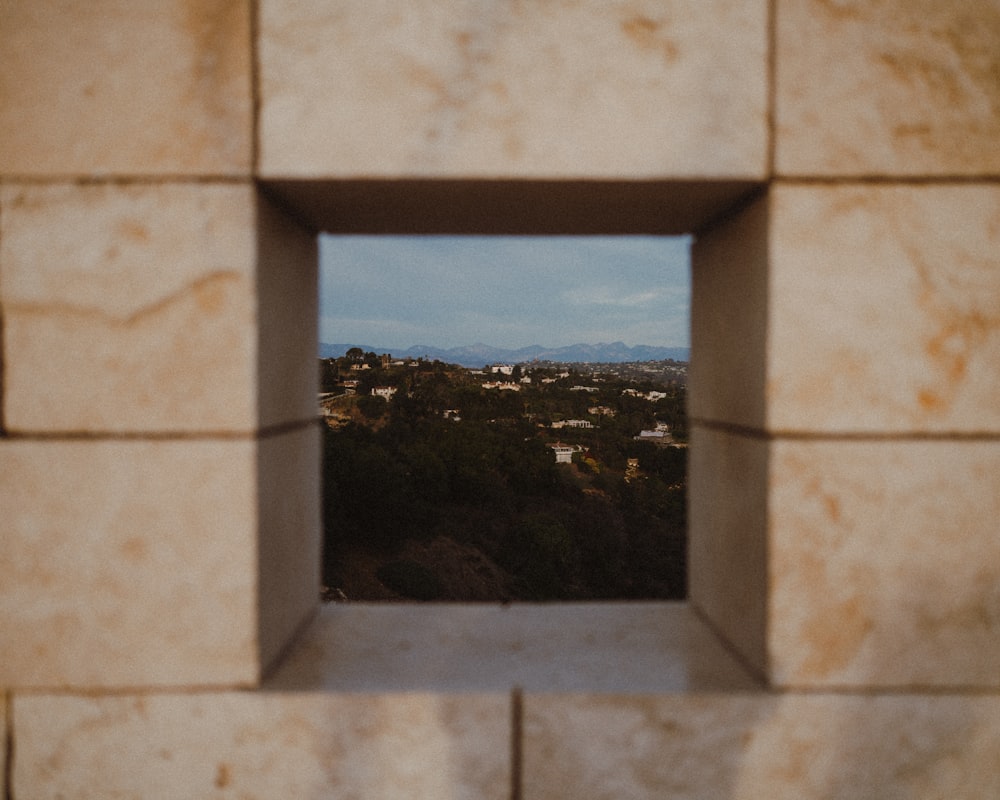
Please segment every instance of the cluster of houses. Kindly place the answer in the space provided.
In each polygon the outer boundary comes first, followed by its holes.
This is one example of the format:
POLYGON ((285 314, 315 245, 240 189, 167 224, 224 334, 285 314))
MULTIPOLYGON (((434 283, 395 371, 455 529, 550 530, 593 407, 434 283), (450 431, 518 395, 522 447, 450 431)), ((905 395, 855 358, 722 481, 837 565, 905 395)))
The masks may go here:
MULTIPOLYGON (((634 439, 665 446, 682 447, 686 445, 674 442, 669 425, 661 422, 653 430, 642 430, 634 439)), ((520 392, 522 385, 532 383, 531 377, 524 376, 516 380, 487 380, 481 384, 483 389, 520 392)), ((557 463, 572 463, 573 454, 585 450, 579 444, 565 444, 560 442, 548 445, 553 451, 557 463)), ((591 429, 596 426, 591 421, 583 419, 565 419, 552 422, 550 428, 555 429, 591 429)), ((471 370, 472 374, 492 375, 514 378, 515 365, 499 364, 487 367, 485 371, 471 370)), ((641 392, 635 389, 629 388, 622 391, 624 395, 642 398, 652 402, 667 397, 667 393, 658 391, 641 392)), ((338 418, 342 416, 331 404, 336 395, 320 395, 321 412, 328 418, 338 418)), ((397 387, 380 385, 371 388, 371 395, 390 401, 397 392, 397 387)), ((588 413, 594 416, 616 416, 615 409, 603 405, 588 408, 588 413)), ((342 382, 345 394, 352 395, 357 393, 360 381, 355 379, 349 379, 342 382)), ((443 412, 444 418, 458 422, 462 418, 458 409, 448 409, 443 412)), ((571 387, 572 391, 592 393, 600 390, 594 386, 576 385, 571 387)), ((551 383, 560 378, 568 377, 569 373, 565 372, 555 377, 542 378, 542 383, 551 383)), ((351 369, 357 371, 370 369, 369 364, 353 364, 351 369)), ((634 474, 638 468, 638 462, 633 464, 634 459, 629 459, 629 470, 634 474)), ((382 367, 389 366, 390 357, 385 354, 382 358, 382 367)), ((405 361, 390 362, 395 366, 411 366, 405 361)))
MULTIPOLYGON (((512 391, 521 391, 521 385, 514 382, 489 381, 482 383, 482 388, 489 390, 512 391)), ((522 379, 522 382, 530 382, 530 378, 522 379)))
POLYGON ((550 426, 551 428, 556 429, 567 427, 574 428, 592 428, 595 426, 590 421, 578 419, 567 419, 565 420, 553 421, 550 426))
POLYGON ((644 393, 632 388, 627 388, 622 391, 622 394, 635 397, 643 398, 649 401, 654 402, 668 397, 668 393, 657 391, 651 391, 644 393))

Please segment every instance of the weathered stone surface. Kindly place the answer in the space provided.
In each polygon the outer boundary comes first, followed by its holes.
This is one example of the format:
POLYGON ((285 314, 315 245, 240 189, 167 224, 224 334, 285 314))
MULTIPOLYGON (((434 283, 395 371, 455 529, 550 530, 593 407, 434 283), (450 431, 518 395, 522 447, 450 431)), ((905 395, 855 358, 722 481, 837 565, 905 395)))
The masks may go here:
POLYGON ((7 721, 9 713, 7 698, 7 694, 0 694, 0 774, 7 775, 8 736, 8 725, 7 721))
POLYGON ((90 687, 252 683, 259 675, 257 648, 257 587, 254 442, 250 441, 16 441, 0 441, 0 504, 4 509, 4 546, 0 552, 0 687, 90 687))
POLYGON ((777 13, 776 104, 776 166, 780 175, 836 176, 995 175, 1000 169, 1000 80, 1000 5, 994 0, 955 0, 945 3, 928 0, 895 0, 873 3, 862 0, 805 0, 782 5, 777 13))
POLYGON ((768 317, 767 424, 771 431, 898 433, 948 432, 977 433, 1000 431, 1000 405, 995 401, 1000 379, 1000 273, 996 262, 1000 244, 1000 188, 982 185, 874 186, 779 186, 772 191, 770 292, 768 317))
POLYGON ((145 5, 124 0, 97 0, 83 5, 67 0, 46 0, 28 3, 3 3, 0 13, 0 175, 30 177, 112 175, 248 175, 251 167, 251 68, 250 3, 239 0, 171 1, 145 5))
POLYGON ((688 563, 689 596, 692 605, 702 611, 720 632, 760 674, 767 674, 766 638, 768 623, 769 563, 775 557, 768 548, 769 504, 769 446, 767 442, 732 433, 695 426, 692 430, 689 452, 688 563))
POLYGON ((715 227, 697 235, 691 254, 691 355, 688 414, 693 419, 762 429, 767 416, 765 388, 769 357, 768 319, 770 296, 770 199, 763 196, 715 227))
POLYGON ((258 532, 257 548, 258 634, 259 656, 262 670, 268 670, 279 658, 320 602, 321 511, 322 505, 320 431, 315 425, 281 434, 263 437, 257 442, 256 508, 258 532))
POLYGON ((259 440, 179 441, 0 441, 0 504, 4 509, 4 548, 0 554, 0 687, 96 687, 254 684, 310 616, 319 599, 319 506, 318 431, 311 427, 259 440))
POLYGON ((1000 546, 995 535, 995 520, 1000 518, 1000 447, 996 441, 853 441, 765 440, 696 426, 691 446, 690 600, 746 659, 778 686, 999 688, 1000 675, 994 667, 1000 657, 1000 546))
POLYGON ((688 692, 748 690, 757 685, 691 609, 684 603, 460 605, 351 604, 325 605, 265 686, 271 690, 497 692, 520 687, 530 691, 688 692))
POLYGON ((5 186, 0 195, 0 301, 4 317, 6 426, 13 431, 172 431, 252 429, 256 424, 253 385, 255 378, 254 198, 249 185, 5 186))
POLYGON ((261 170, 264 177, 499 177, 762 178, 767 168, 767 3, 726 0, 637 0, 528 5, 460 0, 352 5, 268 0, 261 4, 261 170))
POLYGON ((317 416, 318 372, 316 368, 318 323, 318 237, 286 215, 267 199, 258 195, 256 202, 255 329, 256 364, 255 385, 250 394, 256 398, 256 415, 260 425, 267 426, 313 419, 317 416))
POLYGON ((8 430, 23 432, 136 432, 251 431, 259 427, 315 417, 316 239, 281 216, 247 184, 206 184, 5 186, 0 192, 0 308, 4 316, 5 419, 8 430))
POLYGON ((1000 700, 997 696, 845 695, 758 695, 616 696, 584 695, 527 695, 524 700, 524 798, 587 797, 596 800, 662 798, 746 800, 820 798, 836 800, 876 797, 891 800, 929 800, 942 797, 976 800, 1000 793, 1000 776, 995 768, 1000 756, 1000 700))
POLYGON ((510 796, 510 701, 507 695, 349 694, 231 692, 90 697, 58 696, 18 696, 14 708, 18 752, 12 783, 14 795, 27 798, 68 797, 91 798, 121 797, 164 798, 238 797, 250 800, 281 797, 432 798, 504 800, 510 796))
POLYGON ((1000 516, 1000 443, 993 441, 917 441, 835 442, 777 441, 771 449, 768 630, 771 677, 776 685, 978 687, 1000 689, 1000 542, 995 525, 1000 516))

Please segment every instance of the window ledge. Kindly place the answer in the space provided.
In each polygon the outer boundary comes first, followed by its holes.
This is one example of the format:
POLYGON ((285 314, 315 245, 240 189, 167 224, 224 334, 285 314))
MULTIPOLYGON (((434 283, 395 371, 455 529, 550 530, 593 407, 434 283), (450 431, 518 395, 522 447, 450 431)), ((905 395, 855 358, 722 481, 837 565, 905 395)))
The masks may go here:
POLYGON ((761 684, 743 668, 685 602, 599 603, 595 604, 452 605, 326 604, 262 688, 275 691, 398 692, 495 692, 518 688, 530 692, 667 693, 761 690, 761 684))

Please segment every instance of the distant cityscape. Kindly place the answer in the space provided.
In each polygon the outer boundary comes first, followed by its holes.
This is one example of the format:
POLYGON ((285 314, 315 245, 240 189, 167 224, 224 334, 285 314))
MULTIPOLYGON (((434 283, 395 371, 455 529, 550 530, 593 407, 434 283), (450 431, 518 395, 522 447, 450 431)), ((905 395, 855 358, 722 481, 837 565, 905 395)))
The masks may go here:
POLYGON ((425 345, 416 345, 403 348, 365 345, 356 343, 320 343, 319 358, 337 358, 355 347, 365 352, 389 353, 398 358, 437 360, 470 368, 478 368, 497 363, 524 364, 539 361, 562 363, 623 363, 673 360, 684 363, 690 361, 690 348, 643 345, 629 346, 620 341, 611 343, 586 344, 582 343, 559 347, 548 347, 536 345, 513 349, 496 347, 480 343, 448 348, 425 345))
POLYGON ((554 350, 527 347, 533 358, 519 363, 511 350, 487 349, 504 357, 483 364, 484 346, 470 367, 456 363, 455 349, 409 348, 417 356, 354 345, 325 345, 329 355, 319 359, 320 410, 323 417, 325 513, 324 581, 327 600, 380 600, 515 601, 682 598, 686 596, 686 362, 674 358, 593 362, 596 353, 674 353, 682 348, 629 348, 620 344, 561 348, 562 358, 586 356, 582 361, 550 360, 554 350))

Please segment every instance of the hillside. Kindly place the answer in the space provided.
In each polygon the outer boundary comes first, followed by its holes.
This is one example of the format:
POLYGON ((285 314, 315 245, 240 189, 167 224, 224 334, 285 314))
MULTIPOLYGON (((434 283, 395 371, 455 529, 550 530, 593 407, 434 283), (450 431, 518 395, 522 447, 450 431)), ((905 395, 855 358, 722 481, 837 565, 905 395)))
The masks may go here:
POLYGON ((515 368, 510 376, 487 374, 440 362, 411 362, 389 367, 342 358, 321 361, 328 424, 325 435, 325 580, 331 599, 493 601, 682 598, 685 594, 685 555, 686 427, 684 382, 657 383, 568 370, 515 368), (638 440, 640 431, 661 427, 660 440, 638 440), (572 462, 556 463, 556 443, 573 455, 572 462), (369 394, 374 387, 393 388, 389 401, 369 394))

